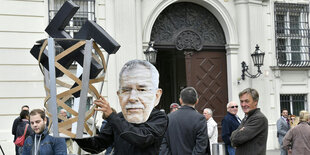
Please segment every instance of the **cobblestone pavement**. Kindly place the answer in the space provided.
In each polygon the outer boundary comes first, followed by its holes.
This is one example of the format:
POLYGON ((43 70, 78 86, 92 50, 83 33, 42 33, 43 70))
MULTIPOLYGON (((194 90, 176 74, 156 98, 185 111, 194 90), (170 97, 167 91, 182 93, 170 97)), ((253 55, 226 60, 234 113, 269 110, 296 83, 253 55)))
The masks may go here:
POLYGON ((278 149, 276 150, 267 150, 266 155, 280 155, 280 150, 278 149))

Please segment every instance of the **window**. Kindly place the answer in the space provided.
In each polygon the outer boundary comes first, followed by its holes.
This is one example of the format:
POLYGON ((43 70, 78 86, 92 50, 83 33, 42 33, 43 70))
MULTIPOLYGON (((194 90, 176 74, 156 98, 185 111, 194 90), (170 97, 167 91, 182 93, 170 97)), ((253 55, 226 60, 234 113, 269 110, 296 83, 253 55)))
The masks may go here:
POLYGON ((305 94, 281 94, 280 97, 280 108, 283 109, 288 109, 289 113, 294 115, 299 116, 299 112, 302 110, 307 110, 307 95, 305 94))
POLYGON ((282 3, 275 3, 275 35, 277 58, 278 66, 289 67, 309 67, 310 65, 309 52, 310 44, 309 31, 310 33, 309 26, 309 20, 308 16, 309 12, 309 4, 304 4, 282 3))

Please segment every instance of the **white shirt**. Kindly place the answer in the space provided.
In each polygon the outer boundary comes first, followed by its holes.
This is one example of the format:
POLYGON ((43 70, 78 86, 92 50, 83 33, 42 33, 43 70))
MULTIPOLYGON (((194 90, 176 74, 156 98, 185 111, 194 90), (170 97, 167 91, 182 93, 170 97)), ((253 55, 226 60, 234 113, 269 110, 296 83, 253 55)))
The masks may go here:
POLYGON ((212 117, 208 120, 207 119, 208 134, 208 135, 210 142, 210 147, 212 153, 212 144, 217 143, 218 143, 218 131, 217 124, 212 117))

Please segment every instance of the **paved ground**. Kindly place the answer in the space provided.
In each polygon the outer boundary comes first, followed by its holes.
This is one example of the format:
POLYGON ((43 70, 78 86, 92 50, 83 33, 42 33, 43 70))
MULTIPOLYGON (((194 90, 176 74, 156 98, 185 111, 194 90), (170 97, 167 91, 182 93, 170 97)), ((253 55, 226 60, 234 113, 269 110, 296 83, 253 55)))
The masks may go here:
POLYGON ((280 155, 280 150, 267 150, 267 151, 266 155, 280 155))

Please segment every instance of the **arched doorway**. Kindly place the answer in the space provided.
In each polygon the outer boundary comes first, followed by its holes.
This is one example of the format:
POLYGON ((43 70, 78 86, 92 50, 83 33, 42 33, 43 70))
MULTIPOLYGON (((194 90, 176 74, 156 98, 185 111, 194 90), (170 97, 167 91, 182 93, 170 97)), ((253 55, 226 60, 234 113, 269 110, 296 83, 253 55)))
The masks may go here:
POLYGON ((203 109, 208 107, 214 111, 213 117, 218 124, 219 128, 219 133, 221 133, 221 121, 226 113, 226 104, 228 101, 226 55, 225 44, 226 44, 224 32, 221 26, 213 14, 203 7, 194 3, 184 2, 172 4, 163 10, 154 23, 151 34, 151 40, 155 41, 155 48, 158 49, 158 56, 156 66, 160 73, 160 86, 163 90, 163 95, 158 108, 169 111, 169 105, 174 102, 178 102, 179 94, 181 89, 187 86, 195 87, 199 95, 199 102, 196 108, 201 114, 203 109))

